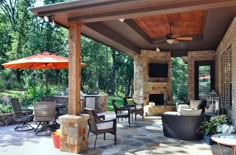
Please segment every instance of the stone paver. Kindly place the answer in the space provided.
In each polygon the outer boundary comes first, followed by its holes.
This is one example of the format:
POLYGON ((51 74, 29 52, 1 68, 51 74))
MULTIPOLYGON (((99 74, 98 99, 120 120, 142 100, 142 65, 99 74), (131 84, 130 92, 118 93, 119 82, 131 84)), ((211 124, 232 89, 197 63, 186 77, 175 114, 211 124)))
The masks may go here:
MULTIPOLYGON (((114 145, 113 136, 108 134, 106 135, 107 140, 103 141, 103 135, 99 135, 98 138, 96 149, 93 149, 95 138, 94 134, 90 134, 89 141, 89 150, 82 154, 97 155, 162 155, 166 155, 170 154, 179 155, 220 155, 220 152, 216 144, 210 145, 205 144, 201 141, 192 141, 192 142, 180 140, 164 137, 162 130, 161 119, 160 117, 146 117, 143 121, 141 117, 138 117, 138 121, 132 122, 131 127, 132 128, 128 128, 127 120, 120 121, 118 125, 117 136, 117 145, 114 145)), ((61 152, 59 149, 54 148, 51 137, 46 136, 35 136, 33 131, 21 132, 15 132, 14 129, 15 125, 11 125, 13 126, 0 127, 0 155, 65 155, 72 155, 72 153, 61 152)), ((226 155, 230 154, 231 149, 227 147, 222 147, 226 155)), ((113 113, 108 113, 108 118, 114 118, 113 113)))

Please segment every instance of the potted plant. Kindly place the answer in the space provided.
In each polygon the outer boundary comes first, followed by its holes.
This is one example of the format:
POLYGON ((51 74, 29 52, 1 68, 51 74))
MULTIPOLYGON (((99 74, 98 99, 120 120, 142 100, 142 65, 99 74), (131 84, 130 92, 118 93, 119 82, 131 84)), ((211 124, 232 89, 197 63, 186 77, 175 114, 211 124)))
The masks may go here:
POLYGON ((222 127, 220 127, 224 124, 227 124, 227 116, 225 115, 219 115, 211 117, 209 121, 204 121, 201 125, 199 129, 199 131, 203 136, 204 141, 208 144, 210 145, 214 143, 213 142, 211 139, 211 135, 218 133, 222 133, 220 129, 222 129, 222 127))

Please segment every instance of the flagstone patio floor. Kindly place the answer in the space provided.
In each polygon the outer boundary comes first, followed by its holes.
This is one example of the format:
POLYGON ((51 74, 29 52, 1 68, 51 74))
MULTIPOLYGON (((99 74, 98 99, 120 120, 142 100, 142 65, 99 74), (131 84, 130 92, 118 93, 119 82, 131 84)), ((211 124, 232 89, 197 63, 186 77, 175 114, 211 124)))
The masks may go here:
MULTIPOLYGON (((204 141, 187 141, 179 140, 168 138, 163 135, 162 129, 161 118, 157 116, 153 117, 145 117, 144 121, 141 117, 138 117, 138 120, 131 123, 131 128, 128 127, 127 119, 119 122, 118 124, 117 135, 117 145, 114 146, 113 135, 107 134, 107 140, 103 141, 103 135, 98 136, 98 140, 97 145, 95 150, 93 148, 95 137, 93 134, 90 134, 89 141, 89 150, 82 154, 97 155, 166 155, 170 154, 175 155, 219 155, 221 154, 217 144, 211 145, 204 144, 204 141)), ((52 140, 50 136, 35 136, 33 131, 21 132, 15 132, 14 130, 15 124, 10 126, 0 127, 0 155, 72 155, 72 153, 61 152, 60 150, 53 147, 52 140)), ((224 155, 231 154, 231 148, 223 146, 224 155)), ((106 114, 107 118, 115 118, 114 112, 108 112, 104 114, 106 114)), ((31 123, 36 126, 33 122, 31 123)))

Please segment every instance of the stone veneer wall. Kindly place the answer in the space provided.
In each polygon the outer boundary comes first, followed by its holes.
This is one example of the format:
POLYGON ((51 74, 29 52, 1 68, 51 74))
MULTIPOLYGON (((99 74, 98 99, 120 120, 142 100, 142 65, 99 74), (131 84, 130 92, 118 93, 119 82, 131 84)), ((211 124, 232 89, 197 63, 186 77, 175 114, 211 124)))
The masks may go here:
POLYGON ((81 114, 80 116, 68 115, 64 115, 59 117, 61 123, 60 128, 61 132, 60 141, 60 150, 65 152, 69 152, 79 154, 79 153, 84 152, 88 150, 88 131, 87 124, 88 126, 89 115, 85 114, 81 114))
POLYGON ((236 68, 235 70, 236 66, 236 19, 235 17, 230 26, 225 34, 216 51, 216 74, 216 89, 219 96, 222 96, 221 83, 221 75, 222 77, 221 68, 221 59, 222 53, 228 49, 231 45, 232 55, 232 107, 230 106, 224 106, 224 103, 221 102, 221 107, 223 105, 228 114, 231 118, 233 124, 236 125, 236 68))
POLYGON ((189 99, 194 99, 195 93, 195 82, 193 81, 195 81, 194 77, 195 79, 195 61, 199 61, 214 60, 215 58, 215 51, 192 51, 188 52, 188 95, 189 99))
POLYGON ((171 94, 171 56, 170 52, 159 52, 146 50, 142 50, 140 55, 138 55, 134 56, 134 94, 133 96, 135 101, 139 103, 143 103, 147 106, 149 99, 149 94, 164 94, 165 98, 170 96, 171 94), (148 64, 150 63, 168 63, 168 82, 149 82, 148 71, 148 64))

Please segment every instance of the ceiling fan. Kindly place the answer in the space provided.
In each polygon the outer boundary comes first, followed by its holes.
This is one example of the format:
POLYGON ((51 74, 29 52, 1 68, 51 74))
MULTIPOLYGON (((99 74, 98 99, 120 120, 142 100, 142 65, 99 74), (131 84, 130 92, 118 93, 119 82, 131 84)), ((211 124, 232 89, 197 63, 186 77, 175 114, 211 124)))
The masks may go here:
POLYGON ((169 26, 170 30, 169 28, 169 32, 170 33, 166 34, 165 39, 156 41, 154 42, 157 43, 165 41, 169 44, 172 44, 179 43, 179 41, 190 41, 194 39, 191 37, 177 36, 176 35, 172 33, 172 29, 173 23, 170 23, 169 26))

